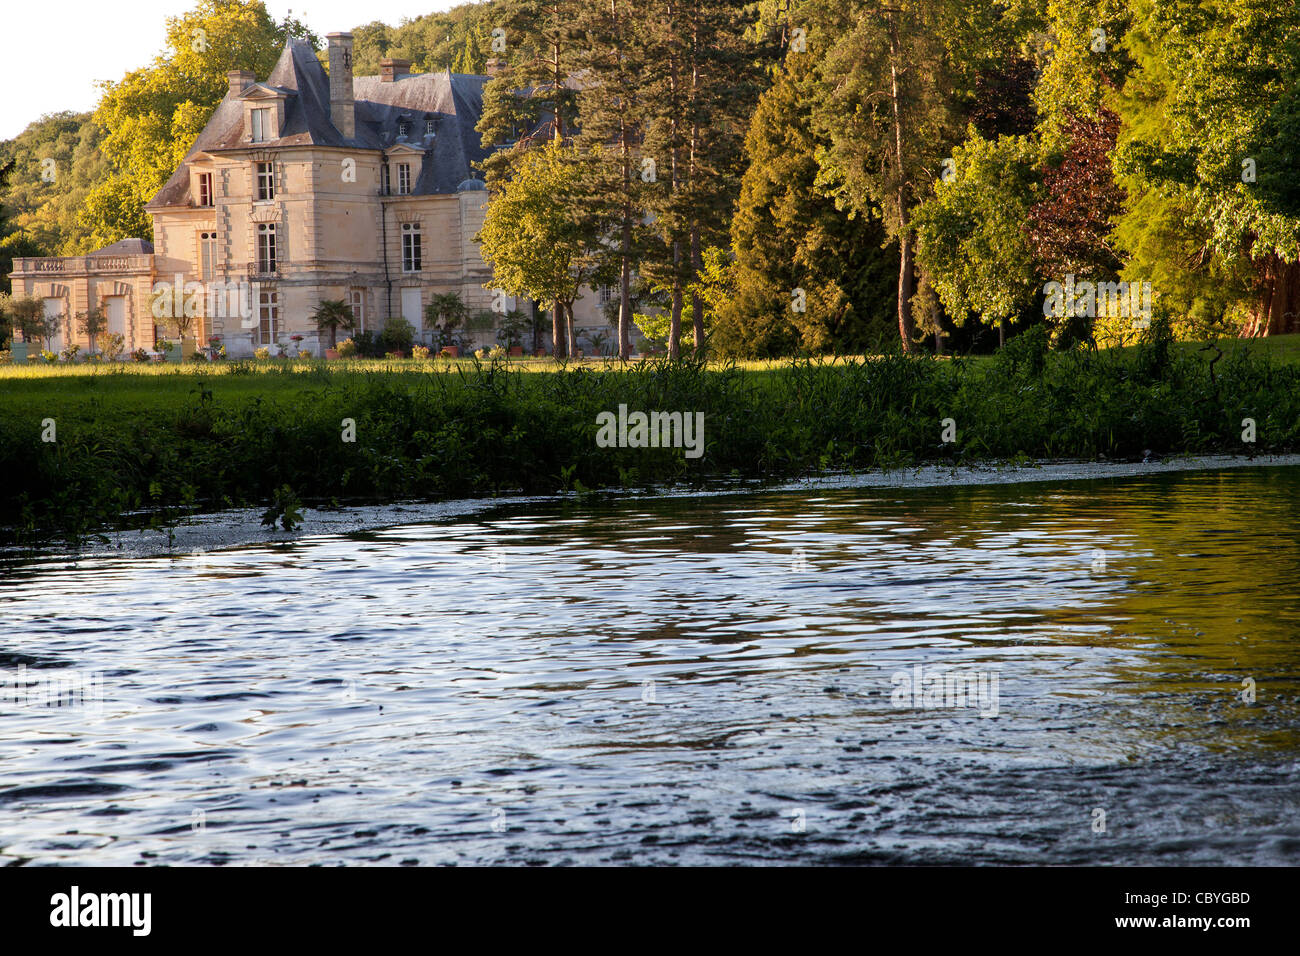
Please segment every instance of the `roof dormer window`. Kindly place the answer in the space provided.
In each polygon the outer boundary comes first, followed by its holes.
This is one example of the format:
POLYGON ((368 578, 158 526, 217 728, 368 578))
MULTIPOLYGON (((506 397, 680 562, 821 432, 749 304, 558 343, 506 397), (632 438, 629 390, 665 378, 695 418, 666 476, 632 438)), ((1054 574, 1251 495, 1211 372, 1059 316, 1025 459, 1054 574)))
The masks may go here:
POLYGON ((432 116, 426 115, 425 118, 425 136, 430 137, 435 136, 435 121, 432 116))
POLYGON ((271 110, 267 108, 250 109, 250 138, 253 143, 265 142, 271 138, 271 110))
POLYGON ((410 124, 406 118, 401 118, 398 122, 398 134, 399 138, 405 137, 409 134, 410 124))

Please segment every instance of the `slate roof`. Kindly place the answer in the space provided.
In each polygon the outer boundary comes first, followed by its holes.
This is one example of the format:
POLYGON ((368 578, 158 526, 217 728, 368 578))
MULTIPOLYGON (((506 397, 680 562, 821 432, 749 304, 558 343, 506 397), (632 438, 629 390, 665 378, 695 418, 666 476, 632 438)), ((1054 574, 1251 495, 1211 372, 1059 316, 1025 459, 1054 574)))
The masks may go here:
POLYGON ((106 255, 111 256, 119 256, 153 254, 154 248, 151 242, 136 238, 129 238, 114 243, 106 247, 94 251, 89 255, 94 256, 106 255))
POLYGON ((385 84, 378 76, 354 77, 355 138, 345 139, 330 118, 329 77, 309 43, 291 38, 267 80, 237 95, 226 94, 182 163, 146 208, 191 206, 189 176, 185 166, 200 153, 253 148, 260 149, 306 145, 373 150, 386 149, 400 142, 425 152, 421 174, 411 191, 415 195, 456 192, 458 183, 475 176, 471 165, 486 157, 476 127, 482 113, 482 90, 489 77, 444 72, 407 76, 385 84), (254 145, 243 142, 243 99, 258 90, 270 89, 285 94, 285 117, 281 138, 254 145), (408 136, 398 137, 399 121, 404 118, 409 122, 408 136), (426 118, 434 121, 435 135, 425 137, 426 118))

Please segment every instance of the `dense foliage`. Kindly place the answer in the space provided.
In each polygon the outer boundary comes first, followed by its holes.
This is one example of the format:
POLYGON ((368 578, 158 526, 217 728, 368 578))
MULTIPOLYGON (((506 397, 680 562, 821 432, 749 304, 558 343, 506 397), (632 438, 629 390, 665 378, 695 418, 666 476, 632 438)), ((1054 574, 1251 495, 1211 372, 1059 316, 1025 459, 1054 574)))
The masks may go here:
POLYGON ((663 360, 610 370, 587 367, 533 372, 496 364, 441 368, 415 363, 378 372, 307 363, 232 363, 221 374, 181 369, 156 375, 124 369, 0 378, 0 470, 10 478, 0 515, 4 535, 37 537, 157 518, 161 508, 207 509, 264 503, 286 485, 303 500, 339 502, 627 487, 742 477, 764 479, 927 462, 971 463, 992 458, 1135 458, 1181 453, 1280 451, 1300 449, 1300 364, 1279 364, 1239 348, 1213 361, 1201 352, 1175 346, 1158 322, 1142 345, 1130 350, 1050 352, 1042 326, 1013 339, 995 358, 953 359, 896 355, 861 361, 804 360, 766 370, 663 360), (704 412, 704 456, 690 461, 679 448, 598 448, 596 416, 624 404, 633 410, 685 410, 704 412), (1256 421, 1255 443, 1242 443, 1244 418, 1256 421), (943 443, 944 418, 955 420, 955 443, 943 443), (49 417, 57 424, 56 442, 41 441, 49 417), (355 442, 343 441, 344 418, 355 422, 355 442))
MULTIPOLYGON (((552 197, 559 215, 582 227, 584 252, 569 263, 590 263, 620 294, 612 309, 624 357, 634 310, 665 312, 667 351, 678 356, 682 341, 730 354, 842 353, 877 348, 889 327, 896 347, 982 348, 999 337, 980 334, 994 327, 1018 332, 1044 322, 1044 287, 1062 281, 1149 283, 1157 312, 1170 318, 1179 337, 1280 334, 1300 329, 1300 193, 1294 173, 1300 128, 1300 6, 1268 0, 862 0, 489 0, 391 25, 374 22, 354 28, 357 73, 375 73, 381 56, 408 57, 417 71, 492 72, 479 133, 497 151, 484 170, 494 197, 519 173, 528 150, 557 140, 581 166, 582 186, 552 197)), ((150 230, 143 206, 175 167, 225 89, 227 69, 246 68, 264 78, 288 35, 313 38, 297 20, 273 21, 261 0, 199 0, 193 11, 167 21, 167 47, 150 66, 107 84, 94 115, 48 115, 0 147, 0 271, 17 255, 70 254, 150 230)), ((1054 345, 1106 343, 1116 315, 1048 317, 1054 345)), ((524 249, 522 231, 501 246, 524 249)))

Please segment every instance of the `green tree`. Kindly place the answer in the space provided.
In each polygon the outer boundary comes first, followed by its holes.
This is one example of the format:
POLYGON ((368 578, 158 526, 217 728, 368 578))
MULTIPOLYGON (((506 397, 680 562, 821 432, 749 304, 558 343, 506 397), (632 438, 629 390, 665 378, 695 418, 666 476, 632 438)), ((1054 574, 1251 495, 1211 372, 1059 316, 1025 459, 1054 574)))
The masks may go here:
POLYGON ((456 344, 456 330, 464 326, 469 317, 469 309, 458 292, 434 294, 425 309, 426 322, 437 331, 438 340, 436 344, 440 347, 456 344))
POLYGON ((879 217, 843 208, 839 195, 822 180, 818 157, 830 143, 813 128, 813 111, 821 86, 821 60, 805 52, 790 52, 771 89, 764 93, 754 113, 745 142, 745 170, 730 231, 732 262, 729 294, 717 299, 713 345, 728 354, 770 356, 791 354, 796 351, 863 350, 879 342, 889 323, 888 297, 897 273, 897 248, 887 244, 879 217), (802 291, 802 302, 795 301, 796 290, 802 291))
POLYGON ((80 221, 81 206, 96 187, 111 176, 112 170, 99 148, 103 132, 92 120, 90 114, 55 113, 30 124, 19 136, 0 145, 0 229, 0 271, 6 284, 14 256, 81 255, 103 245, 80 221))
POLYGON ((917 336, 911 307, 915 286, 914 240, 911 219, 913 207, 926 197, 960 133, 961 108, 971 99, 979 70, 1002 44, 994 41, 1000 28, 1001 6, 972 0, 868 0, 856 6, 853 22, 838 34, 814 24, 807 34, 810 47, 829 47, 824 74, 826 80, 816 116, 820 132, 831 141, 822 158, 823 174, 837 182, 849 207, 862 214, 880 211, 889 236, 899 242, 900 251, 896 301, 899 332, 904 350, 912 350, 917 336))
POLYGON ((1003 136, 994 141, 983 138, 972 127, 964 144, 954 149, 952 181, 940 181, 933 195, 916 209, 914 223, 917 239, 917 258, 947 312, 959 326, 970 313, 987 325, 998 326, 1037 306, 1039 278, 1033 250, 1023 228, 1032 206, 1042 198, 1043 188, 1038 171, 1038 143, 1030 136, 1003 136))
POLYGON ((486 71, 486 57, 483 52, 478 33, 474 31, 468 31, 465 36, 464 44, 451 68, 454 73, 481 75, 486 71))
POLYGON ((631 0, 612 0, 584 6, 577 27, 584 40, 578 59, 583 78, 576 105, 581 119, 580 145, 595 158, 587 199, 610 221, 612 232, 607 255, 618 276, 617 353, 622 360, 630 359, 633 316, 632 277, 644 242, 644 183, 641 176, 641 146, 644 134, 644 102, 641 78, 645 54, 637 11, 631 0))
POLYGON ((1232 323, 1238 295, 1247 334, 1276 334, 1300 330, 1300 209, 1293 201, 1295 156, 1300 140, 1295 121, 1300 68, 1300 11, 1293 5, 1250 0, 1230 0, 1214 5, 1178 0, 1131 0, 1132 20, 1123 45, 1136 66, 1115 101, 1122 124, 1115 158, 1117 177, 1131 199, 1116 225, 1115 235, 1129 256, 1125 278, 1152 281, 1155 293, 1167 307, 1188 313, 1201 327, 1232 323))
POLYGON ((571 353, 572 307, 583 287, 591 282, 599 270, 600 252, 589 224, 571 214, 578 205, 572 198, 582 193, 590 164, 577 148, 554 142, 526 152, 516 173, 490 203, 484 224, 477 237, 484 259, 494 268, 493 286, 514 295, 530 298, 553 310, 553 354, 558 360, 571 353))
MULTIPOLYGON (((655 160, 657 188, 647 191, 647 206, 656 226, 657 241, 648 245, 642 259, 647 278, 669 295, 670 325, 668 348, 671 358, 680 356, 681 321, 685 298, 703 269, 702 250, 707 245, 723 242, 744 169, 743 144, 752 109, 760 91, 756 51, 745 36, 748 19, 743 5, 733 0, 660 0, 645 6, 643 25, 645 44, 643 94, 646 105, 645 152, 655 160)), ((690 296, 695 349, 699 354, 704 348, 704 301, 698 293, 690 296)))
POLYGON ((500 0, 493 29, 504 31, 497 39, 505 43, 505 67, 485 86, 482 114, 477 128, 486 148, 502 147, 484 161, 483 168, 489 191, 496 192, 532 145, 552 140, 564 143, 573 135, 576 114, 577 84, 571 81, 584 50, 578 24, 582 6, 580 0, 500 0))
POLYGON ((273 68, 288 36, 302 37, 319 46, 319 40, 296 20, 274 23, 261 0, 202 0, 188 13, 166 20, 167 47, 150 66, 127 74, 121 81, 103 83, 103 95, 93 117, 97 125, 107 132, 100 147, 116 171, 112 179, 97 186, 87 200, 82 225, 102 242, 133 236, 149 238, 142 209, 175 171, 228 89, 227 70, 246 69, 265 79, 273 68))
POLYGON ((11 318, 14 330, 21 334, 24 342, 47 344, 57 329, 57 322, 46 317, 43 300, 34 296, 18 296, 10 299, 8 303, 8 311, 11 318))
POLYGON ((342 300, 334 300, 324 299, 319 302, 312 314, 312 318, 319 332, 328 334, 328 348, 335 349, 337 344, 337 334, 339 329, 350 330, 354 329, 356 324, 354 315, 347 303, 342 300))
POLYGON ((107 328, 107 319, 101 308, 93 307, 87 310, 76 314, 77 327, 81 334, 86 336, 89 344, 88 353, 95 354, 99 337, 107 328))

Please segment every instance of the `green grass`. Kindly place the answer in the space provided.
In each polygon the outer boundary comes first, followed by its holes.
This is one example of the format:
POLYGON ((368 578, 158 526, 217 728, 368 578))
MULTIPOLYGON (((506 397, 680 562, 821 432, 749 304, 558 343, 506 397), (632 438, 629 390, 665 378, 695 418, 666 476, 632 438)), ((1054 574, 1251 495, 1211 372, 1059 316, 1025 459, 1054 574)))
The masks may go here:
POLYGON ((941 359, 897 356, 734 365, 653 361, 622 367, 597 361, 563 368, 541 360, 483 365, 469 361, 281 362, 162 366, 0 368, 0 470, 7 482, 0 510, 0 539, 75 536, 174 509, 207 510, 267 503, 284 486, 307 502, 344 502, 479 496, 746 478, 772 479, 881 466, 1035 458, 1115 459, 1155 454, 1290 451, 1300 446, 1300 338, 1224 345, 1225 354, 1210 368, 1211 353, 1156 338, 1139 346, 1102 352, 1048 353, 1042 337, 1025 333, 994 357, 941 359), (633 410, 705 412, 706 454, 689 461, 680 449, 598 448, 596 416, 623 403, 633 410), (1256 419, 1257 441, 1243 444, 1241 419, 1256 419), (940 440, 944 418, 955 420, 957 441, 940 440), (356 421, 356 442, 341 440, 345 417, 356 421), (57 442, 41 441, 46 419, 55 420, 57 442))

